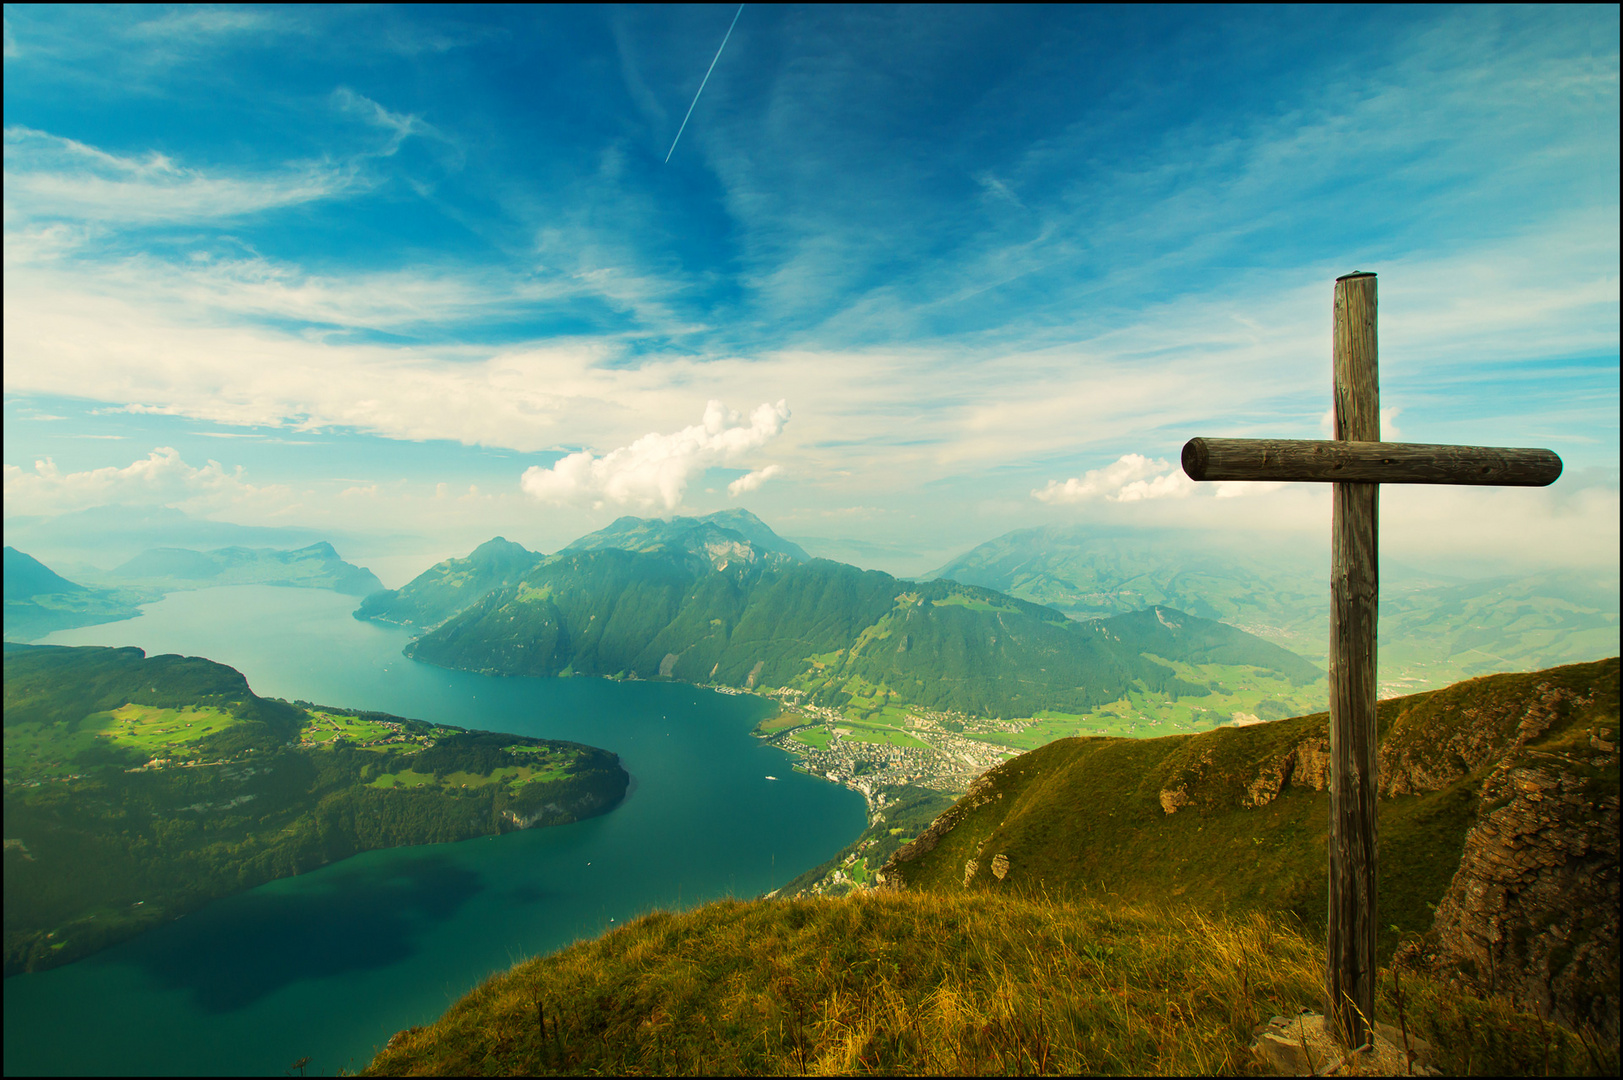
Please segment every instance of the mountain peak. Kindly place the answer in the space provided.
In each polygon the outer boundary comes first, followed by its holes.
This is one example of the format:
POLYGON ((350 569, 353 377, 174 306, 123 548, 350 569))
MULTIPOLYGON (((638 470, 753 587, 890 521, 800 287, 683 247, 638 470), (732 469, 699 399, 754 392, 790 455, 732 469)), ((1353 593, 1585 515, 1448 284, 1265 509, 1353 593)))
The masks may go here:
POLYGON ((496 556, 525 556, 533 558, 539 554, 501 536, 497 536, 481 544, 472 551, 467 558, 472 559, 478 559, 496 556))
MULTIPOLYGON (((781 537, 755 515, 740 507, 700 516, 679 516, 668 519, 623 516, 604 528, 577 539, 565 547, 563 551, 579 551, 612 548, 634 551, 647 551, 665 547, 687 551, 715 562, 721 549, 732 543, 741 543, 751 549, 751 554, 773 554, 798 562, 810 561, 810 556, 800 546, 781 537)), ((734 554, 738 557, 748 557, 741 549, 734 554)))

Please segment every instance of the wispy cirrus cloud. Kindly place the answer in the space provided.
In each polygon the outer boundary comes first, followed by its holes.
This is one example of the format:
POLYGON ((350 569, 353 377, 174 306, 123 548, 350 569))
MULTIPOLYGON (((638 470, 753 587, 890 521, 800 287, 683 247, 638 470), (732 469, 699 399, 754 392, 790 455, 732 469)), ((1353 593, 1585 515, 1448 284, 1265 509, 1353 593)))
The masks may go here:
POLYGON ((111 153, 75 140, 13 124, 4 131, 5 164, 4 187, 9 234, 13 215, 19 226, 42 220, 64 220, 118 226, 219 221, 339 195, 358 182, 355 170, 323 161, 293 165, 277 173, 231 177, 179 165, 169 156, 156 151, 137 157, 111 153))
POLYGON ((483 11, 472 29, 424 9, 221 9, 269 21, 119 8, 94 26, 67 9, 19 9, 25 64, 8 64, 5 381, 8 394, 67 395, 174 418, 505 447, 548 456, 684 431, 707 401, 794 401, 797 418, 772 440, 772 463, 729 484, 788 513, 856 503, 984 534, 1067 513, 1214 514, 1234 503, 1187 492, 1171 464, 1080 496, 1091 474, 1131 455, 1167 463, 1191 434, 1314 437, 1328 400, 1329 280, 1354 267, 1381 273, 1382 402, 1415 441, 1543 442, 1606 460, 1616 441, 1617 254, 1615 17, 1574 9, 1426 9, 1393 15, 1377 45, 1337 30, 1350 12, 1286 12, 1264 22, 1240 8, 1190 14, 867 8, 747 10, 669 169, 658 167, 697 78, 672 67, 673 40, 708 55, 719 32, 698 9, 483 11), (102 125, 53 128, 13 88, 49 70, 43 96, 106 82, 102 125), (182 103, 211 123, 179 125, 125 106, 138 91, 182 103), (516 102, 498 73, 523 63, 534 93, 516 102))

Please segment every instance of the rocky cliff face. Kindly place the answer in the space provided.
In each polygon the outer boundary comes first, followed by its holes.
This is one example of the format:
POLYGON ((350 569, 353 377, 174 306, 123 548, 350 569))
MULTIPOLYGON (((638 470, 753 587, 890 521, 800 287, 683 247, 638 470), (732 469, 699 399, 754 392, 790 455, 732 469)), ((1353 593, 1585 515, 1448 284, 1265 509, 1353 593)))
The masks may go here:
MULTIPOLYGON (((1615 729, 1595 724, 1564 745, 1504 758, 1483 784, 1477 823, 1468 836, 1461 863, 1427 938, 1399 953, 1403 962, 1428 968, 1476 990, 1506 993, 1520 1007, 1572 1027, 1587 1024, 1613 1042, 1618 1038, 1619 809, 1615 729)), ((1535 708, 1529 710, 1524 729, 1549 723, 1535 708)), ((1611 703, 1614 721, 1617 705, 1614 681, 1611 703)))
MULTIPOLYGON (((1484 992, 1506 992, 1519 1007, 1573 1027, 1585 1023, 1614 1040, 1618 1036, 1619 809, 1615 728, 1618 715, 1618 661, 1556 669, 1528 689, 1493 686, 1483 679, 1408 699, 1383 718, 1377 790, 1382 799, 1437 791, 1479 773, 1478 820, 1467 836, 1460 864, 1425 942, 1407 946, 1400 956, 1484 992)), ((1291 784, 1323 791, 1329 784, 1329 740, 1313 734, 1260 765, 1241 802, 1248 807, 1266 806, 1291 784)), ((1169 816, 1190 802, 1189 782, 1160 792, 1161 807, 1169 816)))
MULTIPOLYGON (((1555 669, 1528 690, 1471 693, 1478 680, 1414 698, 1383 721, 1377 784, 1380 798, 1435 792, 1479 772, 1478 821, 1467 836, 1461 861, 1426 941, 1406 947, 1400 956, 1485 992, 1506 992, 1519 1007, 1572 1026, 1586 1023, 1613 1040, 1618 1035, 1619 810, 1615 732, 1618 713, 1618 661, 1555 669)), ((1324 791, 1329 779, 1328 740, 1312 735, 1260 767, 1242 802, 1251 807, 1266 805, 1291 784, 1324 791)), ((1189 801, 1184 786, 1161 792, 1162 809, 1170 815, 1189 801)))

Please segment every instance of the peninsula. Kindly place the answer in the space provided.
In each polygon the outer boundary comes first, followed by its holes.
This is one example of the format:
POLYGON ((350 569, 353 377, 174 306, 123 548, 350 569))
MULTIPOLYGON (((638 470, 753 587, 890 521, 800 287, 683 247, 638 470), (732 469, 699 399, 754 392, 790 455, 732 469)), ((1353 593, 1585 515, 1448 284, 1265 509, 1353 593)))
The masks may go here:
POLYGON ((40 970, 72 961, 232 893, 374 849, 458 840, 574 821, 606 812, 620 802, 630 781, 616 754, 581 744, 462 729, 377 713, 258 697, 237 670, 203 658, 146 655, 139 648, 76 648, 4 644, 4 973, 40 970))

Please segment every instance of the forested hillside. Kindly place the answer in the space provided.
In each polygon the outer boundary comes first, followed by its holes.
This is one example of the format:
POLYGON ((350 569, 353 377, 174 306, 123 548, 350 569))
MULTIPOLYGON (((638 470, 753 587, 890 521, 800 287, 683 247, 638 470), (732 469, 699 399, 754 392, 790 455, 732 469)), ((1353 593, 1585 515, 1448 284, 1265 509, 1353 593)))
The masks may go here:
POLYGON ((34 647, 6 644, 4 673, 5 841, 4 892, 5 971, 36 970, 67 962, 230 893, 376 848, 456 840, 521 828, 565 823, 603 812, 620 802, 629 779, 613 753, 578 744, 459 729, 375 713, 259 698, 235 669, 196 657, 144 656, 140 649, 34 647))
POLYGON ((573 674, 672 679, 759 689, 793 687, 811 704, 838 708, 855 698, 990 716, 1028 716, 1044 709, 1080 712, 1117 699, 1133 686, 1169 698, 1207 696, 1210 686, 1183 678, 1145 653, 1175 661, 1253 665, 1305 684, 1321 677, 1316 668, 1285 650, 1222 624, 1163 610, 1110 621, 1080 624, 1052 609, 953 581, 915 583, 825 560, 794 564, 739 559, 717 569, 696 567, 685 552, 602 549, 556 555, 532 569, 516 586, 496 591, 408 646, 408 656, 445 666, 511 675, 573 674))
POLYGON ((478 547, 465 558, 445 560, 428 569, 398 590, 382 590, 368 595, 354 613, 357 619, 372 619, 429 630, 494 591, 514 583, 541 559, 541 555, 498 536, 478 547))

